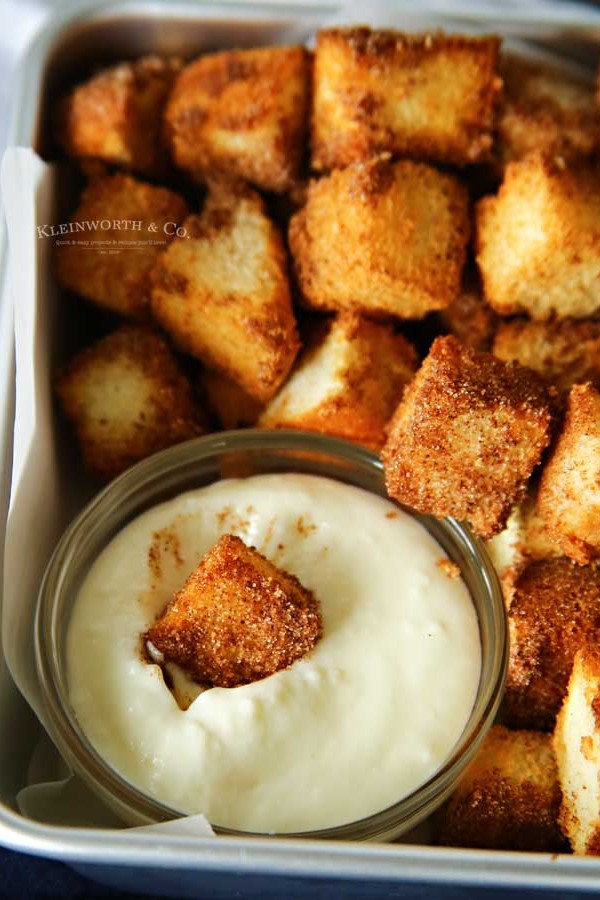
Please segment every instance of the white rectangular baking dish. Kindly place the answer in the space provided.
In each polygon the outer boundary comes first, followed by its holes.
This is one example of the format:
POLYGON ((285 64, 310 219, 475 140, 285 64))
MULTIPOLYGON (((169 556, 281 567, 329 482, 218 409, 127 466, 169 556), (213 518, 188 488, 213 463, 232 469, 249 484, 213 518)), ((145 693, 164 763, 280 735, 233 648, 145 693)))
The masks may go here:
MULTIPOLYGON (((600 888, 600 860, 548 855, 455 850, 407 844, 386 845, 258 839, 201 838, 53 827, 24 818, 16 812, 15 795, 25 783, 27 767, 40 727, 15 687, 0 656, 0 843, 20 850, 60 858, 97 879, 131 890, 177 894, 182 897, 205 895, 207 877, 250 889, 253 875, 300 877, 308 892, 311 878, 336 880, 335 896, 353 893, 351 884, 354 880, 402 883, 427 882, 440 885, 518 886, 596 890, 600 888)), ((101 5, 79 3, 63 9, 28 52, 15 88, 15 106, 9 137, 10 143, 37 147, 44 125, 43 109, 48 94, 60 88, 61 82, 91 60, 98 63, 153 52, 193 54, 205 49, 273 43, 296 27, 298 40, 303 40, 335 7, 323 5, 284 4, 152 3, 128 0, 101 5)), ((10 484, 15 386, 12 301, 6 288, 6 255, 4 251, 0 316, 0 543, 2 548, 10 484)), ((444 26, 444 20, 429 21, 430 27, 444 26)), ((409 19, 406 28, 416 27, 409 19)))

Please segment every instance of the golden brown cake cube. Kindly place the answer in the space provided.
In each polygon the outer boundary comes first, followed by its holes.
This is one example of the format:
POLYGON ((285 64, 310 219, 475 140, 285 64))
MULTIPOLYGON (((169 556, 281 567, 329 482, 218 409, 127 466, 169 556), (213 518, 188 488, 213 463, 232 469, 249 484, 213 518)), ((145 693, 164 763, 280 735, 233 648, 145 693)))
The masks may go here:
POLYGON ((501 165, 537 152, 571 161, 589 156, 600 147, 600 111, 596 104, 592 87, 555 66, 530 60, 513 54, 501 58, 500 69, 504 87, 497 122, 497 150, 501 165))
POLYGON ((547 852, 565 849, 565 842, 558 824, 561 794, 551 736, 540 732, 524 730, 512 731, 497 724, 490 730, 476 756, 450 798, 434 816, 434 839, 437 844, 487 849, 547 852))
POLYGON ((537 322, 521 318, 499 323, 494 339, 493 354, 504 360, 515 360, 539 373, 548 383, 554 385, 562 392, 568 391, 573 384, 590 380, 600 381, 600 322, 593 321, 561 320, 546 322, 537 322))
POLYGON ((239 537, 227 534, 221 537, 190 575, 179 592, 175 594, 163 613, 144 636, 164 657, 166 662, 176 663, 200 684, 222 687, 233 687, 262 679, 292 665, 314 647, 323 632, 318 600, 294 576, 278 568, 255 549, 246 545, 239 537))
POLYGON ((539 495, 539 510, 552 537, 560 544, 564 553, 583 565, 600 555, 600 392, 590 384, 574 385, 569 395, 564 425, 548 462, 543 470, 539 495))
POLYGON ((70 230, 57 243, 55 251, 55 274, 60 285, 77 293, 96 304, 126 317, 140 319, 148 317, 150 290, 150 273, 164 246, 168 244, 188 212, 185 202, 176 194, 167 189, 140 182, 127 175, 117 174, 96 179, 84 190, 78 207, 71 219, 70 230))
POLYGON ((557 719, 554 735, 554 745, 562 791, 560 822, 564 833, 568 838, 574 853, 600 856, 600 649, 596 646, 587 644, 576 653, 565 699, 557 719))
POLYGON ((436 339, 415 378, 409 386, 389 425, 387 442, 382 453, 388 492, 392 497, 422 512, 439 517, 451 516, 468 522, 479 535, 488 539, 503 528, 513 505, 523 497, 528 480, 550 438, 551 416, 546 389, 534 373, 516 364, 503 363, 490 354, 475 351, 462 345, 452 335, 436 339))
POLYGON ((300 358, 289 379, 267 406, 259 421, 259 426, 267 428, 296 428, 319 432, 357 442, 379 450, 385 439, 385 428, 406 386, 416 371, 418 359, 415 349, 402 335, 395 333, 391 326, 370 321, 354 313, 342 313, 321 328, 300 358))
POLYGON ((308 52, 302 47, 268 47, 256 49, 227 51, 204 56, 184 68, 177 80, 166 110, 166 125, 174 161, 197 180, 204 181, 218 174, 244 179, 265 190, 280 192, 293 188, 299 178, 305 147, 309 99, 310 59, 308 52))
POLYGON ((56 383, 56 390, 64 412, 73 425, 82 450, 85 465, 90 472, 104 479, 112 478, 136 462, 153 453, 202 433, 202 418, 193 398, 191 389, 166 341, 147 327, 126 325, 77 355, 60 374, 56 383))
POLYGON ((536 320, 590 316, 600 308, 600 172, 591 167, 577 166, 570 169, 540 156, 531 156, 508 165, 503 182, 497 195, 483 198, 476 206, 477 260, 482 276, 486 299, 500 315, 509 315, 524 312, 536 320))
POLYGON ((117 166, 151 177, 159 177, 167 171, 169 159, 163 135, 163 114, 166 101, 180 67, 179 60, 149 56, 106 69, 74 89, 62 102, 59 113, 59 138, 67 153, 83 161, 94 160, 117 166))
POLYGON ((228 377, 259 402, 265 402, 275 393, 289 372, 299 347, 299 343, 287 277, 285 252, 281 236, 266 214, 263 202, 255 192, 239 186, 218 185, 210 192, 202 213, 188 218, 184 224, 186 235, 173 241, 160 258, 153 273, 152 311, 156 319, 179 347, 228 377))
POLYGON ((315 168, 321 170, 339 168, 385 151, 405 157, 463 165, 486 158, 491 148, 494 106, 501 82, 496 74, 499 45, 498 38, 437 34, 409 35, 396 31, 360 27, 323 30, 317 36, 314 69, 314 92, 312 122, 312 161, 315 168))
POLYGON ((311 307, 333 311, 348 309, 406 319, 423 317, 427 312, 447 306, 458 295, 469 234, 468 192, 457 179, 424 164, 409 161, 393 162, 386 155, 357 164, 310 183, 306 205, 290 220, 289 240, 298 283, 306 301, 311 307))
POLYGON ((581 567, 564 557, 532 561, 516 578, 509 610, 510 654, 508 678, 503 710, 505 723, 515 727, 552 729, 565 694, 576 651, 587 642, 600 641, 600 572, 596 566, 581 567))

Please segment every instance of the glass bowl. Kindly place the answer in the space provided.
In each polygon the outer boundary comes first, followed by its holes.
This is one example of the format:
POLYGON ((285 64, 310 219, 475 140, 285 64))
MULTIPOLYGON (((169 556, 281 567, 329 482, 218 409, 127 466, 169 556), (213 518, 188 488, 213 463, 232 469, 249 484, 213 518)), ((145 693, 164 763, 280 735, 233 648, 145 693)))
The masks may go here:
MULTIPOLYGON (((68 764, 125 823, 136 825, 154 823, 180 817, 182 813, 141 792, 107 764, 81 731, 69 700, 66 677, 66 634, 71 611, 82 581, 94 560, 119 530, 144 511, 187 490, 204 486, 223 478, 278 472, 299 472, 329 477, 386 497, 382 463, 376 454, 345 441, 299 431, 272 431, 248 429, 210 435, 172 447, 137 464, 106 487, 69 526, 51 558, 40 589, 35 624, 35 647, 38 675, 54 741, 68 764)), ((391 840, 418 824, 446 799, 477 750, 497 712, 506 678, 508 643, 505 609, 499 581, 483 543, 464 526, 451 518, 442 521, 410 511, 459 567, 475 606, 479 625, 482 655, 481 673, 475 703, 460 739, 445 763, 418 789, 379 812, 355 822, 284 837, 325 838, 343 840, 391 840)), ((218 833, 245 837, 251 833, 214 827, 218 833)))

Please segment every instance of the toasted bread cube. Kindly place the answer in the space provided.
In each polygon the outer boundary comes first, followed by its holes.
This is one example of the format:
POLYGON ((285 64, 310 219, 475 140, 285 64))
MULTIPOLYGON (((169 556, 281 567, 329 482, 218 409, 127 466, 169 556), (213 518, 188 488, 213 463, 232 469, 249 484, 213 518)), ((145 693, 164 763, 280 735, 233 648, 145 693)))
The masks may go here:
POLYGON ((497 325, 497 316, 482 297, 480 291, 472 287, 465 287, 459 294, 456 299, 438 314, 443 326, 463 344, 476 350, 489 351, 497 325))
POLYGON ((416 371, 418 359, 415 349, 402 335, 396 334, 390 326, 370 321, 354 313, 341 313, 321 329, 300 359, 290 378, 263 412, 258 425, 267 428, 297 428, 329 434, 379 449, 385 441, 385 428, 406 386, 416 371))
POLYGON ((600 323, 592 321, 562 320, 549 322, 536 322, 521 318, 499 324, 494 338, 493 353, 502 360, 515 360, 537 372, 550 384, 555 385, 561 392, 567 392, 575 383, 591 380, 600 380, 600 323))
POLYGON ((504 86, 496 127, 498 155, 502 165, 539 151, 551 157, 560 157, 568 162, 591 155, 600 147, 600 113, 596 106, 593 90, 589 85, 554 66, 529 60, 512 53, 500 59, 500 72, 504 86))
POLYGON ((203 431, 201 414, 194 401, 191 389, 168 345, 163 338, 148 328, 140 326, 125 326, 81 352, 66 366, 57 379, 56 390, 64 412, 73 425, 82 450, 85 465, 91 473, 104 479, 112 478, 136 462, 157 451, 199 435, 203 431))
POLYGON ((397 31, 354 28, 322 30, 317 36, 314 70, 314 93, 312 123, 313 166, 318 170, 339 168, 384 151, 413 158, 464 165, 487 157, 491 148, 494 104, 501 83, 496 74, 499 40, 493 37, 479 38, 438 34, 408 35, 397 31))
POLYGON ((246 180, 265 190, 281 192, 292 188, 299 179, 305 143, 310 89, 310 56, 302 46, 227 51, 204 56, 185 67, 177 80, 166 110, 166 126, 174 161, 197 180, 204 181, 219 174, 246 180))
POLYGON ((548 462, 543 470, 539 495, 539 510, 550 534, 560 545, 565 554, 583 565, 600 556, 600 394, 590 383, 574 386, 569 395, 564 426, 548 462))
POLYGON ((414 380, 409 386, 390 423, 387 442, 382 453, 388 492, 394 498, 423 512, 440 517, 450 516, 467 521, 483 538, 490 538, 505 526, 511 507, 524 495, 527 482, 550 438, 551 417, 546 388, 535 374, 517 365, 500 362, 490 354, 478 352, 463 346, 452 335, 436 339, 414 380))
POLYGON ((64 99, 59 111, 59 139, 68 154, 82 160, 97 160, 152 177, 161 177, 168 169, 168 153, 163 136, 163 114, 168 95, 181 65, 178 60, 149 56, 132 63, 123 63, 103 71, 77 87, 64 99))
POLYGON ((310 184, 306 205, 290 220, 289 237, 298 283, 309 306, 329 310, 353 309, 367 313, 390 315, 405 319, 423 317, 427 312, 447 306, 458 294, 469 234, 468 196, 465 188, 453 177, 423 164, 407 161, 393 163, 385 155, 364 163, 355 164, 310 184))
POLYGON ((566 691, 575 653, 584 643, 600 641, 600 572, 595 566, 579 567, 564 557, 533 561, 525 567, 516 578, 508 616, 510 636, 510 655, 507 688, 504 700, 504 720, 511 726, 548 730, 552 728, 566 691))
POLYGON ((503 183, 497 195, 485 198, 477 203, 477 259, 483 279, 485 296, 492 307, 503 316, 525 311, 532 319, 587 317, 600 308, 600 175, 590 167, 565 168, 540 156, 532 156, 508 165, 503 183))
POLYGON ((200 375, 200 388, 206 399, 209 410, 215 415, 223 429, 229 430, 254 425, 264 407, 248 394, 235 382, 218 372, 206 368, 200 375))
POLYGON ((259 680, 290 666, 309 652, 323 633, 318 603, 312 592, 303 587, 296 577, 278 568, 254 548, 246 546, 239 537, 225 533, 204 557, 169 603, 161 616, 144 636, 164 657, 165 661, 177 664, 199 683, 222 687, 233 687, 259 680))
POLYGON ((586 644, 576 652, 565 700, 557 718, 554 734, 554 748, 557 760, 562 794, 560 822, 575 854, 600 855, 600 651, 597 646, 586 644))
POLYGON ((150 292, 150 273, 163 248, 168 243, 188 212, 185 202, 176 194, 166 189, 149 185, 122 174, 95 179, 84 191, 64 241, 57 242, 55 254, 55 273, 60 285, 76 292, 94 303, 127 317, 140 319, 147 317, 150 292))
POLYGON ((534 731, 515 731, 496 725, 490 730, 476 756, 449 799, 434 816, 434 837, 437 844, 489 849, 548 852, 565 849, 565 842, 558 824, 561 796, 557 768, 550 735, 534 731))
POLYGON ((263 202, 251 189, 220 185, 211 190, 201 215, 192 216, 185 221, 186 237, 173 241, 161 257, 153 273, 152 310, 155 317, 179 347, 233 380, 260 403, 272 397, 288 374, 298 350, 299 344, 287 277, 285 252, 281 236, 266 214, 263 202))

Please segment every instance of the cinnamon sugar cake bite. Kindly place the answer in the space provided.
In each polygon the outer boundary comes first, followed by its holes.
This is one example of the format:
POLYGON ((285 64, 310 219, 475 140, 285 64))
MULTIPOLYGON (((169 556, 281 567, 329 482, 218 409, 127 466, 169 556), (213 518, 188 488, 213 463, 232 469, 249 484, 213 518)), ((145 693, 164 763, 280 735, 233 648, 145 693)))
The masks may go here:
POLYGON ((416 370, 418 357, 415 349, 403 335, 395 332, 389 325, 372 321, 355 313, 344 312, 316 327, 304 351, 286 383, 267 406, 258 421, 260 428, 296 428, 329 434, 379 449, 385 441, 385 429, 394 409, 416 370))
POLYGON ((289 242, 295 272, 304 300, 314 309, 334 311, 349 309, 373 316, 416 319, 448 305, 458 295, 470 232, 469 199, 465 186, 455 177, 423 163, 406 160, 393 161, 388 153, 357 163, 310 182, 305 205, 290 219, 289 242))
POLYGON ((439 545, 415 519, 379 495, 333 479, 287 472, 223 480, 191 491, 145 511, 121 530, 91 565, 76 600, 68 628, 67 645, 69 697, 81 728, 103 758, 135 787, 184 814, 201 812, 214 824, 248 831, 291 833, 351 823, 394 805, 433 775, 460 740, 478 694, 482 655, 476 609, 468 590, 439 545))
POLYGON ((561 794, 551 735, 529 730, 511 730, 496 724, 488 734, 475 758, 448 801, 434 814, 433 823, 434 840, 436 844, 494 849, 546 852, 566 850, 566 843, 558 823, 561 794))
POLYGON ((463 346, 454 336, 438 337, 395 412, 388 429, 388 438, 382 453, 389 495, 419 510, 439 517, 450 516, 467 521, 479 535, 488 538, 503 529, 512 507, 524 494, 528 480, 550 440, 551 413, 548 393, 542 381, 531 371, 514 363, 504 363, 488 354, 463 346))
POLYGON ((177 346, 233 381, 258 402, 264 402, 271 398, 288 374, 299 348, 299 341, 286 268, 286 256, 281 234, 269 217, 263 199, 247 186, 218 183, 211 187, 201 214, 191 216, 183 222, 184 236, 177 237, 158 259, 152 273, 151 310, 156 320, 177 346))
POLYGON ((317 35, 314 70, 314 95, 312 117, 312 157, 314 167, 319 170, 335 169, 386 151, 405 157, 462 165, 489 158, 492 146, 493 113, 501 84, 496 72, 500 42, 497 37, 472 37, 435 33, 412 35, 393 30, 352 27, 320 30, 317 35))
POLYGON ((305 147, 310 90, 310 55, 302 46, 234 50, 204 55, 184 68, 176 81, 167 106, 165 117, 166 132, 175 163, 199 181, 206 181, 218 175, 244 179, 265 190, 280 192, 292 189, 298 183, 305 147))
POLYGON ((227 534, 220 537, 144 637, 168 661, 179 665, 201 684, 230 687, 258 680, 289 666, 313 648, 322 631, 320 612, 313 594, 302 586, 298 579, 280 570, 254 548, 246 546, 238 536, 227 534))

